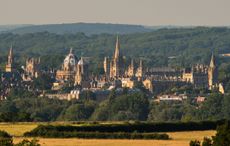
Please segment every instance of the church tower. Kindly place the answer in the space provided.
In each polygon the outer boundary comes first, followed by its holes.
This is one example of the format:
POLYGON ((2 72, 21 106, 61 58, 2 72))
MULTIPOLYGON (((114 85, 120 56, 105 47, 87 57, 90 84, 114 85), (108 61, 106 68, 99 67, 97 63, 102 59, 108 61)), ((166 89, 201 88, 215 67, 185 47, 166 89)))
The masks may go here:
POLYGON ((218 69, 216 64, 216 60, 214 54, 212 53, 210 64, 208 70, 208 83, 209 89, 213 89, 214 86, 217 85, 218 81, 218 69))
POLYGON ((124 66, 123 57, 120 51, 120 45, 118 36, 117 35, 116 45, 114 55, 112 60, 110 64, 110 77, 113 78, 122 77, 120 76, 124 75, 124 66))
POLYGON ((88 69, 88 65, 84 62, 83 58, 81 58, 78 63, 77 65, 77 69, 75 70, 77 70, 75 76, 75 85, 80 85, 84 87, 89 87, 89 80, 88 69))
POLYGON ((8 54, 8 59, 5 69, 6 72, 11 72, 15 69, 13 68, 14 64, 13 51, 12 45, 11 47, 8 54))
POLYGON ((37 78, 39 73, 40 58, 36 59, 38 58, 28 58, 26 61, 26 66, 25 70, 27 74, 28 75, 32 77, 33 79, 33 77, 37 78))

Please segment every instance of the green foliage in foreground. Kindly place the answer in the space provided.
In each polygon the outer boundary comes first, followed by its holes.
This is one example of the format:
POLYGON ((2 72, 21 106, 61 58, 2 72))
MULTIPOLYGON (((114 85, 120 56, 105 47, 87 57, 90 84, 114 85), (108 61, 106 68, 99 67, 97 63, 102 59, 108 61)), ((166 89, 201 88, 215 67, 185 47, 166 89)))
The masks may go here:
MULTIPOLYGON (((230 146, 230 123, 229 121, 227 122, 223 125, 217 127, 217 131, 216 135, 211 138, 213 139, 207 138, 205 137, 202 143, 202 146, 230 146)), ((190 141, 190 146, 201 146, 199 141, 195 140, 196 141, 190 141)))
POLYGON ((0 131, 0 146, 40 146, 40 143, 39 145, 38 140, 34 139, 30 140, 32 141, 25 139, 22 141, 16 144, 13 143, 12 135, 11 137, 7 132, 3 131, 0 131))
POLYGON ((87 138, 86 134, 92 135, 92 138, 100 138, 104 137, 102 133, 107 133, 111 134, 111 135, 107 137, 113 138, 118 138, 120 134, 121 135, 125 137, 126 133, 129 133, 127 137, 126 138, 131 138, 133 133, 142 133, 142 134, 146 133, 151 134, 149 135, 142 135, 143 137, 141 138, 148 137, 152 137, 151 133, 160 132, 165 132, 186 131, 208 130, 211 130, 216 129, 217 125, 223 124, 225 122, 223 121, 214 122, 208 121, 210 122, 194 122, 180 123, 182 122, 176 123, 132 123, 110 124, 94 124, 74 126, 66 125, 40 125, 34 129, 29 132, 25 132, 24 136, 35 137, 80 137, 84 138, 83 137, 87 138))
POLYGON ((123 129, 123 130, 118 127, 120 126, 110 125, 110 127, 101 125, 101 129, 100 131, 100 127, 92 126, 90 131, 90 125, 88 130, 87 130, 86 126, 63 126, 39 125, 39 126, 30 132, 26 132, 23 136, 30 137, 34 137, 55 138, 79 138, 90 139, 94 138, 99 139, 157 139, 166 140, 170 137, 166 134, 160 133, 162 134, 156 133, 145 133, 139 130, 135 130, 131 128, 132 131, 127 130, 123 129), (111 128, 112 126, 113 130, 111 128), (91 129, 93 128, 95 128, 95 129, 91 129))
POLYGON ((168 140, 169 138, 170 137, 166 134, 150 133, 140 133, 134 132, 130 133, 120 132, 113 133, 103 132, 75 132, 77 131, 69 132, 65 132, 52 131, 48 132, 44 135, 40 137, 51 138, 77 138, 92 139, 96 138, 97 139, 153 139, 164 140, 168 140))

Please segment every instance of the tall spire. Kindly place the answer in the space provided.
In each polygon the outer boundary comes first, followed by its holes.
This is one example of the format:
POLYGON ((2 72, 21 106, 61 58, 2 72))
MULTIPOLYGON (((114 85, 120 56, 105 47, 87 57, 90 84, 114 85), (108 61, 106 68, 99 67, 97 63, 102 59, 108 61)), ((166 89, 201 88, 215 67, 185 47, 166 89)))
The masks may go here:
POLYGON ((72 46, 70 49, 70 54, 72 54, 73 53, 72 46))
POLYGON ((11 45, 8 56, 8 64, 12 64, 13 62, 13 49, 12 45, 11 45))
POLYGON ((119 58, 120 54, 120 47, 119 38, 117 34, 116 46, 114 56, 114 58, 119 58))
POLYGON ((6 72, 12 72, 13 70, 13 51, 12 44, 9 50, 8 56, 7 63, 5 68, 6 72))
POLYGON ((210 67, 213 68, 216 66, 216 62, 215 57, 213 51, 212 54, 210 63, 210 67))
POLYGON ((141 60, 140 58, 140 62, 139 67, 142 68, 143 68, 142 58, 141 60))
POLYGON ((131 67, 134 68, 134 60, 132 58, 131 63, 131 67))

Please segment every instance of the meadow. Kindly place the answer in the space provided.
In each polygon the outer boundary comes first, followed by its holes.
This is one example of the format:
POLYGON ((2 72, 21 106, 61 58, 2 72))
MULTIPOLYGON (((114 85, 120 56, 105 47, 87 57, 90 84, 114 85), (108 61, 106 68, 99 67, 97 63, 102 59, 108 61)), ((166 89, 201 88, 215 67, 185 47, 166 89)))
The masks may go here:
MULTIPOLYGON (((85 139, 69 138, 65 139, 61 138, 55 139, 57 138, 37 138, 42 146, 128 146, 126 145, 133 146, 164 146, 188 146, 191 139, 192 140, 196 139, 198 140, 202 140, 204 136, 209 137, 215 135, 215 131, 213 130, 205 130, 207 131, 203 131, 173 132, 167 132, 173 140, 115 140, 105 139, 107 140, 91 139, 85 139)), ((16 143, 23 139, 23 133, 31 130, 37 126, 39 124, 47 124, 45 123, 1 123, 0 126, 0 130, 4 130, 14 136, 14 142, 16 143)), ((62 123, 53 123, 56 124, 64 124, 62 123)))

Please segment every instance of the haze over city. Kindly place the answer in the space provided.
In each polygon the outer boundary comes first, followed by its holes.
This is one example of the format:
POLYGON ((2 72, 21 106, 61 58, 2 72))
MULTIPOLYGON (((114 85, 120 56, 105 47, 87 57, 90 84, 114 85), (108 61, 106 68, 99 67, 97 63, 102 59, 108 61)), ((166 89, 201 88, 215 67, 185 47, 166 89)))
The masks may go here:
POLYGON ((230 1, 226 0, 115 0, 117 1, 109 0, 64 0, 36 0, 22 0, 18 1, 12 0, 1 0, 0 9, 0 25, 15 24, 45 24, 68 23, 86 22, 87 23, 98 23, 133 24, 138 24, 151 26, 162 25, 196 26, 230 26, 230 19, 227 19, 227 15, 230 14, 230 8, 229 10, 230 1))

